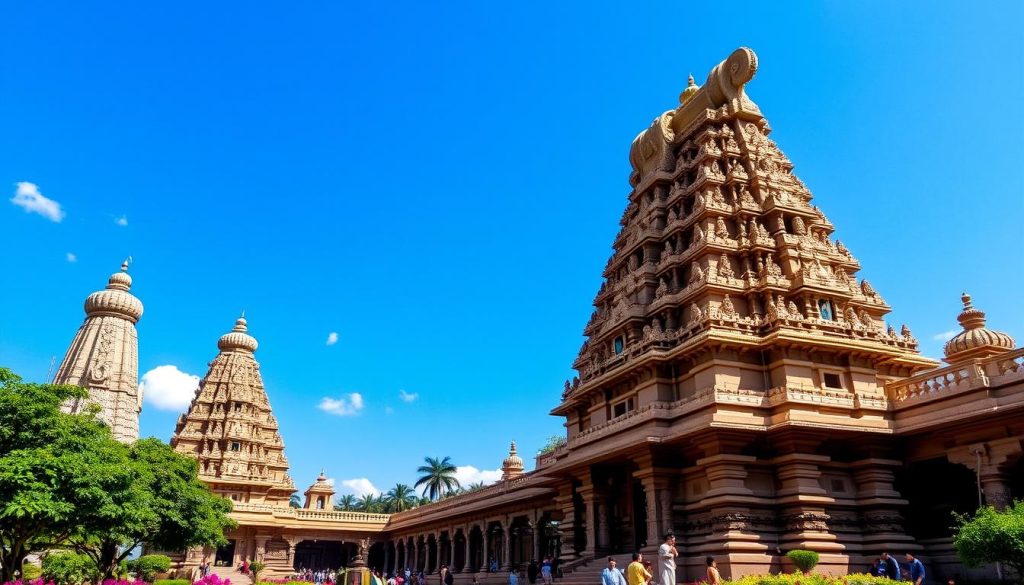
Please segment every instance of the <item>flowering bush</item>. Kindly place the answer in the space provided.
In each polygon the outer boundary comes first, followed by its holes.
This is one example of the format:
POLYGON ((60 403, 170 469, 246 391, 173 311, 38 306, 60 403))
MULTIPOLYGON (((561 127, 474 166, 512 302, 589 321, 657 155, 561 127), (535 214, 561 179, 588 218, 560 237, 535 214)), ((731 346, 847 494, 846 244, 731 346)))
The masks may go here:
POLYGON ((194 582, 193 585, 230 585, 230 579, 222 579, 217 575, 212 573, 194 582))
POLYGON ((11 581, 3 583, 3 585, 55 585, 54 580, 44 581, 40 576, 40 578, 24 580, 20 579, 15 581, 11 581))
POLYGON ((150 585, 148 582, 140 580, 131 581, 123 579, 105 579, 102 583, 102 585, 150 585))
POLYGON ((893 585, 894 581, 884 577, 878 577, 866 574, 852 574, 841 576, 837 576, 818 574, 780 574, 776 575, 749 575, 733 581, 725 581, 723 585, 893 585))

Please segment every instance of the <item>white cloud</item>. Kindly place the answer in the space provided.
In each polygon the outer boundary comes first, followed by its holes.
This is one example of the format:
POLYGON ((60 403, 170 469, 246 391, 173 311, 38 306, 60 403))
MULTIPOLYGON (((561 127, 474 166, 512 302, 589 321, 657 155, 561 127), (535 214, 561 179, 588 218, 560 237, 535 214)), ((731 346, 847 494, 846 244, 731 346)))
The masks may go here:
POLYGON ((57 201, 45 197, 39 190, 36 184, 29 182, 17 182, 15 195, 10 201, 16 205, 23 208, 26 212, 39 214, 49 219, 54 222, 59 222, 64 218, 65 214, 60 205, 57 201))
POLYGON ((338 340, 338 332, 330 332, 325 345, 330 346, 336 344, 338 340))
POLYGON ((340 481, 339 493, 350 493, 360 497, 368 494, 377 495, 383 493, 367 478, 354 478, 340 481))
POLYGON ((145 401, 160 410, 167 410, 180 411, 189 405, 194 396, 200 380, 199 376, 180 371, 175 365, 161 365, 150 370, 142 376, 139 387, 145 401))
POLYGON ((351 393, 336 399, 328 397, 323 397, 317 408, 331 414, 339 416, 353 416, 359 414, 364 407, 364 402, 360 393, 351 393))
POLYGON ((115 223, 119 226, 123 227, 128 225, 128 221, 126 216, 124 215, 123 215, 115 219, 115 223))
POLYGON ((470 465, 466 466, 457 466, 455 476, 458 480, 461 486, 467 486, 478 482, 482 482, 486 484, 491 484, 501 479, 502 473, 502 469, 490 470, 480 470, 470 465))
POLYGON ((960 330, 956 329, 952 329, 947 331, 936 334, 932 336, 932 339, 936 341, 948 341, 957 334, 960 330))
POLYGON ((419 393, 411 393, 407 392, 403 389, 399 389, 399 396, 402 401, 409 403, 416 401, 419 397, 419 393))
POLYGON ((74 253, 68 252, 66 254, 66 260, 70 263, 74 263, 77 261, 77 257, 74 253))

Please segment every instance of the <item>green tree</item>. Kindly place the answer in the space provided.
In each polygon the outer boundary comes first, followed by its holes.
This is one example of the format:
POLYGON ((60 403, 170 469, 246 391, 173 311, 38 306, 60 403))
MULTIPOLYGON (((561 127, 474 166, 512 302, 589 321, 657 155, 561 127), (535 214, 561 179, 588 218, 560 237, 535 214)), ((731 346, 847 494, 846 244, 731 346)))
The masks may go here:
POLYGON ((450 457, 441 458, 424 457, 426 465, 418 467, 417 472, 422 474, 415 484, 416 489, 423 486, 423 494, 428 496, 430 500, 435 501, 440 497, 460 487, 459 482, 455 476, 457 470, 455 465, 451 463, 450 457))
POLYGON ((302 499, 298 493, 294 493, 290 496, 289 505, 292 508, 302 508, 302 499))
POLYGON ((168 571, 171 563, 171 559, 164 555, 152 554, 150 555, 144 555, 138 558, 127 561, 126 568, 130 571, 135 574, 136 578, 151 583, 158 573, 163 573, 168 571))
POLYGON ((414 489, 406 484, 398 483, 387 493, 387 501, 392 512, 401 512, 414 506, 416 501, 416 497, 414 489))
POLYGON ((962 515, 955 515, 955 531, 953 543, 958 556, 965 566, 974 568, 985 564, 1000 562, 1013 569, 1019 578, 1024 578, 1024 500, 1019 500, 1002 512, 990 506, 981 507, 973 517, 962 515))
POLYGON ((466 492, 473 492, 478 491, 487 487, 487 485, 483 481, 479 481, 466 486, 466 492))
POLYGON ((93 559, 103 579, 112 577, 120 563, 128 557, 131 551, 144 542, 157 550, 182 550, 201 545, 215 546, 226 543, 223 531, 236 525, 227 515, 232 509, 231 501, 214 494, 198 478, 198 466, 196 460, 174 452, 171 447, 153 437, 136 441, 129 449, 126 466, 110 481, 106 493, 96 494, 93 506, 86 509, 82 523, 67 542, 71 547, 93 559))
POLYGON ((336 499, 334 507, 337 511, 351 511, 356 509, 357 501, 355 495, 351 494, 345 494, 336 499))
POLYGON ((111 438, 109 429, 95 419, 96 408, 82 415, 63 414, 58 407, 68 399, 88 397, 85 389, 72 386, 27 383, 8 369, 0 368, 0 582, 11 581, 28 553, 54 547, 81 528, 85 513, 102 514, 103 509, 94 509, 106 490, 124 481, 128 461, 127 448, 111 438))

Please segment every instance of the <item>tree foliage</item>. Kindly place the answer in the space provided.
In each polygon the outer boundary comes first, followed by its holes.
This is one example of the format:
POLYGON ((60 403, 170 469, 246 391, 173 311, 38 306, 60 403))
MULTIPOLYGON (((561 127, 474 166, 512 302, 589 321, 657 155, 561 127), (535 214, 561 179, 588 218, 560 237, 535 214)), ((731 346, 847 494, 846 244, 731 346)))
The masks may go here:
POLYGON ((352 511, 356 509, 356 496, 353 494, 345 494, 340 496, 339 496, 335 502, 334 508, 338 511, 352 511))
POLYGON ((450 457, 439 458, 425 457, 425 465, 419 467, 416 471, 422 475, 415 484, 415 488, 423 487, 423 494, 431 500, 435 500, 460 487, 459 481, 455 476, 457 469, 455 465, 450 461, 450 457))
POLYGON ((802 573, 808 573, 819 563, 819 553, 809 550, 797 549, 791 550, 785 554, 802 573))
POLYGON ((956 524, 953 544, 959 559, 968 567, 976 567, 986 564, 1000 562, 1013 569, 1019 578, 1024 578, 1024 500, 1018 500, 1004 511, 1000 511, 991 506, 982 507, 971 517, 963 515, 955 515, 956 524))
POLYGON ((226 515, 231 509, 231 502, 214 494, 197 478, 197 464, 154 438, 138 441, 129 447, 113 439, 109 429, 96 418, 96 408, 78 415, 60 412, 60 405, 69 399, 87 397, 87 392, 79 387, 26 383, 9 370, 0 368, 0 581, 11 581, 27 553, 65 546, 91 559, 102 578, 112 577, 130 551, 144 541, 157 549, 180 550, 199 545, 216 545, 224 542, 223 530, 234 525, 226 515))
POLYGON ((386 493, 386 504, 389 512, 400 512, 411 508, 415 506, 417 498, 414 489, 406 484, 398 483, 386 493))
POLYGON ((566 437, 562 435, 554 435, 549 437, 544 445, 538 451, 537 455, 544 455, 553 452, 560 447, 567 443, 566 437))

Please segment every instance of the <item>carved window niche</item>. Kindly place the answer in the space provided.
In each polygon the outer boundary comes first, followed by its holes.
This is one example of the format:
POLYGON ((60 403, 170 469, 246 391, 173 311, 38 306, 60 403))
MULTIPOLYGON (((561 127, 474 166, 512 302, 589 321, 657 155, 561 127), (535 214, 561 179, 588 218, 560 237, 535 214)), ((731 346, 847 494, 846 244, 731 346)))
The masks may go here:
POLYGON ((833 389, 840 390, 844 389, 841 373, 835 372, 822 372, 822 385, 827 389, 833 389))
POLYGON ((232 442, 230 446, 230 450, 233 452, 240 452, 241 448, 240 442, 235 441, 237 442, 232 442))
POLYGON ((613 341, 613 349, 615 354, 617 355, 622 353, 624 349, 624 340, 623 336, 617 336, 613 341))
POLYGON ((611 407, 613 419, 624 415, 634 410, 635 404, 633 396, 615 403, 611 407))
POLYGON ((827 299, 820 299, 818 302, 818 309, 822 320, 834 320, 835 313, 833 303, 827 299))

